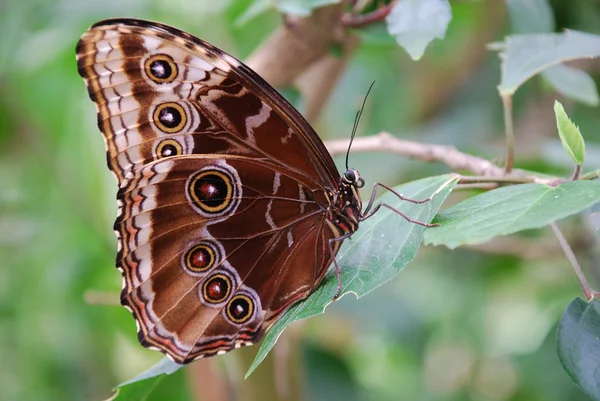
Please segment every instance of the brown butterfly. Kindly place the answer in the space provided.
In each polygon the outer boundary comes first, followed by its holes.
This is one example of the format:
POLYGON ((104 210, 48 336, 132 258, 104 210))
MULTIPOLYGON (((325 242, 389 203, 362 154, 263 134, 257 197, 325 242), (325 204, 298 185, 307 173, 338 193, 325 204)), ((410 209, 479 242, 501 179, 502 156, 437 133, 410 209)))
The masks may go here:
POLYGON ((357 230, 359 223, 385 204, 374 204, 376 186, 364 212, 358 190, 365 184, 355 169, 348 168, 341 176, 320 138, 302 116, 280 94, 247 66, 219 49, 187 33, 162 24, 134 19, 114 19, 98 22, 83 35, 76 48, 78 69, 98 110, 98 125, 105 138, 108 165, 118 181, 118 216, 114 225, 118 240, 117 266, 124 276, 121 303, 131 311, 137 323, 139 341, 146 347, 161 351, 179 364, 256 343, 279 317, 295 303, 307 297, 320 284, 332 261, 340 278, 335 256, 342 242, 357 230))

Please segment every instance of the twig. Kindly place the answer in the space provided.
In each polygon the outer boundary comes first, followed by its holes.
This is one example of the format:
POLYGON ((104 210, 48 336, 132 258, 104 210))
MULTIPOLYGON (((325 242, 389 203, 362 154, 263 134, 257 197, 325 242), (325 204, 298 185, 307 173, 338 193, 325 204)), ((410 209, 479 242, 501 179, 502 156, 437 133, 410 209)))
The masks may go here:
POLYGON ((507 158, 506 162, 505 171, 508 175, 511 173, 514 163, 514 130, 512 114, 512 95, 501 95, 502 99, 504 112, 504 118, 506 138, 507 154, 507 158))
POLYGON ((582 166, 581 165, 577 165, 572 177, 571 180, 574 181, 579 179, 582 170, 582 166))
MULTIPOLYGON (((506 175, 504 169, 483 158, 467 154, 459 151, 453 146, 429 144, 403 140, 397 138, 386 132, 381 132, 373 136, 355 138, 351 149, 352 153, 375 152, 386 152, 416 159, 426 162, 439 162, 447 165, 456 171, 464 170, 472 172, 477 176, 461 176, 461 183, 480 182, 526 183, 536 183, 551 184, 556 182, 556 178, 547 178, 535 176, 518 171, 513 171, 512 175, 506 175)), ((332 140, 325 143, 332 156, 344 155, 348 147, 348 140, 332 140)))
POLYGON ((461 174, 459 182, 464 184, 469 183, 488 183, 492 182, 497 183, 510 183, 514 184, 523 183, 529 183, 538 182, 539 178, 532 176, 515 176, 517 175, 509 176, 492 177, 490 176, 462 176, 461 174))
POLYGON ((396 3, 396 0, 394 2, 379 8, 369 13, 360 15, 354 15, 349 13, 342 16, 341 21, 342 25, 346 27, 354 27, 352 28, 362 27, 382 20, 387 17, 396 3))
POLYGON ((500 185, 497 183, 493 183, 490 182, 486 183, 478 183, 458 184, 454 187, 453 191, 464 190, 480 189, 489 190, 495 189, 500 185))
MULTIPOLYGON (((372 136, 355 138, 351 149, 352 153, 375 152, 383 152, 406 156, 428 162, 435 161, 443 163, 449 166, 455 170, 467 170, 483 176, 502 176, 504 173, 502 169, 485 159, 460 152, 452 146, 429 144, 403 140, 397 138, 386 132, 382 132, 372 136)), ((348 148, 348 140, 336 140, 326 141, 326 145, 332 156, 344 155, 348 148)))
POLYGON ((581 177, 581 180, 593 180, 599 178, 600 178, 600 169, 598 169, 596 170, 586 174, 581 177))
POLYGON ((550 225, 562 249, 570 263, 577 277, 585 295, 588 301, 591 301, 594 297, 595 292, 593 291, 588 282, 571 248, 568 243, 557 224, 554 222, 550 224, 550 225))

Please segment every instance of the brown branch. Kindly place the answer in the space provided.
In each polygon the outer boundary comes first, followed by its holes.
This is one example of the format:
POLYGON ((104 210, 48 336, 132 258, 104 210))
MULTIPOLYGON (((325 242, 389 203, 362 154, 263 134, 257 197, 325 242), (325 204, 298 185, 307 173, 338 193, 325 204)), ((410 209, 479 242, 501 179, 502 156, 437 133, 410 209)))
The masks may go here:
POLYGON ((272 34, 246 59, 246 63, 273 86, 283 86, 290 85, 309 65, 325 56, 333 45, 342 43, 347 34, 340 22, 344 7, 342 3, 316 9, 309 17, 303 18, 287 19, 285 25, 280 27, 272 34))
POLYGON ((348 62, 352 56, 359 42, 357 37, 348 35, 341 45, 342 54, 339 56, 335 56, 329 53, 314 63, 303 73, 294 82, 302 95, 305 106, 302 115, 312 124, 317 120, 327 101, 331 93, 336 86, 338 81, 345 69, 348 62))
MULTIPOLYGON (((426 162, 437 162, 445 164, 455 170, 467 170, 477 175, 475 176, 461 176, 461 183, 484 182, 519 183, 525 183, 529 182, 549 184, 556 184, 558 179, 535 176, 515 169, 510 176, 504 173, 504 169, 483 158, 458 151, 454 146, 429 144, 399 139, 386 132, 382 132, 373 136, 355 138, 351 148, 351 153, 376 152, 385 152, 420 160, 426 162)), ((325 143, 331 155, 336 156, 343 155, 347 151, 349 140, 332 140, 325 143)))
MULTIPOLYGON (((467 170, 483 176, 501 176, 504 174, 503 169, 482 158, 459 152, 454 146, 436 145, 403 140, 397 138, 386 132, 382 132, 372 136, 355 138, 351 148, 352 153, 375 152, 382 152, 391 153, 416 159, 427 162, 440 162, 445 164, 455 170, 467 170)), ((344 155, 348 148, 348 140, 327 140, 326 145, 332 156, 344 155)))
POLYGON ((340 21, 344 8, 344 3, 318 9, 306 18, 297 18, 287 17, 286 24, 278 29, 258 48, 245 60, 247 64, 272 85, 277 87, 295 85, 300 91, 303 97, 305 108, 303 115, 311 123, 316 121, 331 92, 335 87, 358 43, 358 39, 347 31, 340 21), (332 51, 333 46, 341 49, 342 55, 337 57, 332 51))

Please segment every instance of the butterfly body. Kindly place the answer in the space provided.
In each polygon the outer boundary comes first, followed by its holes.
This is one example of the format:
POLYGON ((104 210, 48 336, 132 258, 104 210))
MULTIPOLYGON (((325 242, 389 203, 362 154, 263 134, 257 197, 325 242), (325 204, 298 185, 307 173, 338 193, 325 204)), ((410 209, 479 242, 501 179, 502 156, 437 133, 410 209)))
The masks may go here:
POLYGON ((266 82, 238 60, 194 36, 165 25, 133 19, 116 19, 98 22, 83 35, 77 47, 78 69, 98 110, 98 125, 105 139, 108 165, 120 186, 117 194, 118 214, 114 227, 118 240, 117 266, 123 275, 122 304, 132 312, 138 327, 138 338, 143 345, 161 351, 180 364, 257 342, 274 322, 295 303, 307 297, 320 284, 343 240, 355 232, 364 216, 358 190, 364 183, 353 168, 340 175, 323 143, 302 116, 266 82))

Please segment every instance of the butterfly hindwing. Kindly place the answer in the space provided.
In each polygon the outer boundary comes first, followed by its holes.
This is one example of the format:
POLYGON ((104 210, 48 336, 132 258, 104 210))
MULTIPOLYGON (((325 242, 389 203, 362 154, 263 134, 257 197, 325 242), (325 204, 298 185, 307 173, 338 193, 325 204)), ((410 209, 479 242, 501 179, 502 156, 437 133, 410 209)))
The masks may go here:
POLYGON ((305 297, 325 272, 330 261, 326 255, 326 242, 332 235, 322 218, 322 213, 308 186, 293 175, 287 175, 276 166, 262 161, 243 157, 211 155, 200 157, 177 157, 161 160, 144 166, 132 183, 132 190, 119 192, 119 202, 129 214, 118 218, 115 226, 121 245, 117 263, 125 276, 121 302, 130 309, 138 321, 140 342, 165 351, 178 362, 186 362, 197 357, 256 342, 274 318, 296 301, 305 297), (236 307, 239 312, 238 318, 233 317, 236 307))

